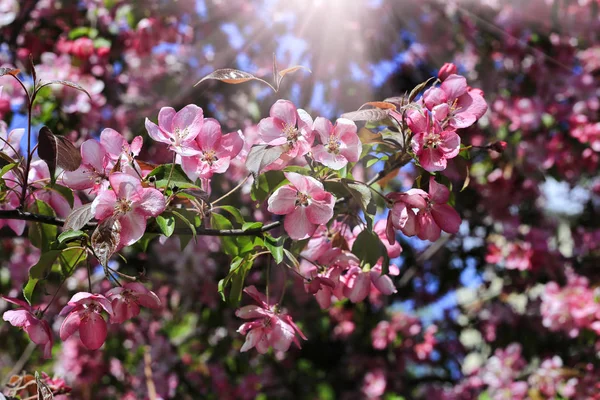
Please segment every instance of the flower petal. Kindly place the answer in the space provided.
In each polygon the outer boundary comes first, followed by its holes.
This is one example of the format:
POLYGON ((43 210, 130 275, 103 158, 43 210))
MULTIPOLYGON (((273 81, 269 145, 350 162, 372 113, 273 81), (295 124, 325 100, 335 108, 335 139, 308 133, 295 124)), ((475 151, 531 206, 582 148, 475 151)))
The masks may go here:
POLYGON ((81 320, 79 312, 70 312, 67 316, 63 321, 62 325, 61 325, 59 333, 61 340, 65 340, 68 338, 80 328, 81 320))
POLYGON ((270 111, 270 116, 278 119, 287 125, 296 126, 298 115, 297 110, 295 106, 291 101, 279 99, 271 108, 270 111))
POLYGON ((107 324, 103 317, 99 313, 91 312, 87 314, 87 318, 82 321, 79 328, 80 338, 84 346, 90 350, 98 350, 104 343, 107 336, 107 324))
POLYGON ((148 217, 155 217, 162 213, 165 209, 166 204, 164 196, 159 190, 152 188, 143 188, 140 201, 137 205, 134 211, 140 212, 143 216, 148 217))
POLYGON ((309 237, 313 234, 316 229, 318 225, 312 224, 309 220, 306 214, 306 207, 297 207, 293 212, 287 215, 284 220, 284 229, 293 240, 300 240, 305 239, 309 237))
POLYGON ((279 188, 274 192, 268 200, 268 211, 275 214, 280 215, 285 215, 293 212, 296 207, 297 194, 297 190, 293 189, 290 185, 286 185, 279 188))
POLYGON ((450 206, 446 204, 435 204, 431 211, 433 218, 438 226, 444 231, 453 234, 457 233, 459 229, 461 222, 460 216, 456 210, 450 206))
POLYGON ((129 212, 118 219, 121 224, 120 243, 121 246, 128 246, 138 241, 143 235, 145 231, 146 227, 146 220, 143 215, 133 212, 129 212))

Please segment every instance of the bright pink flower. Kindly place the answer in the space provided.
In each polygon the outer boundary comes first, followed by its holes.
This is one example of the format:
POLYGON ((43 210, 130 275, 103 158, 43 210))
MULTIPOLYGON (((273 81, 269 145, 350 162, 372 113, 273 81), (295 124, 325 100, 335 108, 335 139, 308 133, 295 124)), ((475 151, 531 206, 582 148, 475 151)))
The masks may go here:
POLYGON ((369 272, 364 272, 359 266, 352 266, 341 279, 344 284, 344 296, 348 298, 353 303, 357 303, 363 301, 369 294, 371 286, 371 280, 369 272))
POLYGON ((384 395, 386 389, 387 383, 385 372, 382 368, 377 368, 370 371, 365 374, 361 388, 362 393, 364 394, 367 399, 378 399, 384 395))
POLYGON ((121 171, 134 175, 135 171, 128 171, 125 167, 131 167, 135 157, 139 156, 143 143, 143 139, 141 136, 137 136, 132 140, 131 144, 118 132, 110 128, 105 128, 100 135, 100 144, 106 149, 107 157, 111 160, 110 165, 111 169, 118 161, 121 165, 121 171))
POLYGON ((388 274, 382 274, 382 264, 376 264, 369 272, 372 284, 380 293, 386 295, 390 295, 397 292, 397 290, 390 276, 399 276, 399 269, 396 265, 390 264, 388 270, 388 274))
POLYGON ((107 312, 111 318, 113 315, 113 310, 109 300, 102 295, 83 292, 79 292, 73 296, 66 306, 60 312, 61 316, 67 315, 60 328, 60 338, 64 341, 77 331, 79 331, 81 341, 85 347, 91 350, 96 350, 102 346, 107 336, 107 323, 102 315, 102 311, 107 312))
POLYGON ((417 236, 422 240, 436 241, 440 236, 442 230, 446 232, 454 234, 458 232, 462 220, 456 210, 447 204, 450 194, 449 189, 445 186, 436 182, 432 175, 429 184, 429 194, 427 198, 427 207, 418 211, 417 218, 418 232, 417 236))
POLYGON ((473 90, 469 90, 465 77, 456 74, 452 74, 444 79, 440 87, 433 87, 427 90, 423 95, 423 100, 425 105, 432 113, 436 120, 445 126, 446 122, 451 127, 455 129, 464 128, 471 126, 480 118, 484 115, 487 110, 487 105, 481 94, 477 91, 473 90))
POLYGON ((278 188, 271 196, 268 201, 268 211, 278 215, 285 215, 284 223, 284 227, 286 231, 292 239, 297 240, 305 239, 311 236, 315 231, 318 225, 325 224, 332 218, 335 201, 335 197, 330 193, 324 190, 322 183, 311 177, 304 176, 300 174, 292 172, 286 172, 285 175, 291 184, 278 188))
POLYGON ((82 163, 78 169, 74 171, 66 171, 63 175, 63 181, 64 185, 72 189, 79 190, 91 189, 91 193, 96 193, 102 189, 108 188, 108 174, 110 173, 109 162, 110 160, 103 145, 94 139, 90 139, 82 143, 81 148, 82 163))
POLYGON ((232 132, 222 136, 220 123, 216 120, 211 118, 205 118, 199 133, 191 144, 199 153, 192 156, 181 156, 181 162, 182 168, 190 179, 194 181, 198 178, 202 178, 206 179, 211 178, 214 173, 224 173, 229 167, 230 161, 240 153, 244 144, 244 140, 240 132, 232 132))
POLYGON ((270 108, 270 117, 262 119, 258 125, 259 133, 262 140, 267 144, 274 146, 284 146, 285 151, 280 158, 278 168, 282 168, 292 159, 307 154, 310 150, 314 140, 313 123, 312 118, 303 110, 298 110, 291 101, 283 100, 279 100, 270 108))
POLYGON ((172 107, 164 107, 159 111, 158 118, 158 126, 146 118, 145 123, 146 128, 150 137, 156 141, 169 144, 171 150, 182 156, 190 156, 198 154, 193 143, 195 138, 200 132, 203 122, 203 111, 200 107, 191 104, 176 112, 172 107))
POLYGON ((236 316, 243 319, 253 319, 253 321, 247 322, 241 325, 238 332, 246 336, 246 340, 240 351, 245 352, 256 346, 257 351, 262 354, 266 353, 270 346, 279 351, 287 351, 293 341, 300 348, 300 344, 295 335, 297 332, 302 339, 306 340, 306 338, 289 315, 280 313, 277 305, 269 305, 264 295, 260 293, 253 285, 244 289, 244 292, 253 298, 259 305, 250 305, 242 307, 236 311, 236 316))
POLYGON ((165 200, 163 194, 155 188, 143 188, 140 180, 133 176, 123 173, 114 173, 108 177, 112 189, 101 192, 92 203, 91 209, 96 219, 100 221, 113 216, 117 217, 121 225, 121 237, 120 246, 127 246, 133 244, 143 236, 146 228, 146 220, 150 217, 155 217, 165 210, 165 200))
POLYGON ((53 339, 51 330, 47 321, 38 319, 34 314, 33 310, 27 302, 14 298, 7 297, 0 295, 1 298, 10 303, 20 306, 20 309, 6 311, 3 315, 3 319, 12 325, 23 329, 34 343, 43 347, 44 357, 45 359, 51 358, 53 339))
POLYGON ((447 160, 454 158, 460 153, 460 137, 453 131, 447 130, 443 130, 439 122, 427 116, 416 110, 411 110, 409 113, 408 124, 414 134, 412 138, 411 145, 413 151, 418 158, 420 164, 427 171, 432 172, 444 170, 447 166, 447 160))
MULTIPOLYGON (((20 205, 20 195, 19 186, 18 186, 10 181, 12 180, 16 181, 17 178, 13 171, 9 171, 4 176, 7 188, 5 196, 4 195, 0 202, 0 210, 16 210, 20 205)), ((13 219, 0 219, 0 228, 7 226, 15 232, 19 236, 23 234, 26 225, 26 221, 13 219)))
POLYGON ((315 160, 332 169, 338 170, 346 166, 350 162, 357 162, 360 156, 362 149, 362 145, 357 133, 357 127, 353 121, 343 118, 337 120, 335 126, 327 119, 322 117, 316 117, 314 124, 314 129, 319 136, 321 143, 313 148, 312 153, 315 160))
POLYGON ((122 323, 140 314, 140 306, 156 309, 160 307, 161 303, 157 295, 138 282, 130 282, 121 287, 116 287, 108 291, 106 296, 111 302, 113 313, 111 320, 112 323, 122 323))
POLYGON ((304 275, 308 275, 304 285, 307 292, 314 295, 319 305, 322 309, 326 309, 331 306, 332 298, 334 295, 334 291, 339 284, 340 280, 340 276, 344 269, 335 267, 323 267, 321 271, 313 264, 303 260, 300 267, 304 275))

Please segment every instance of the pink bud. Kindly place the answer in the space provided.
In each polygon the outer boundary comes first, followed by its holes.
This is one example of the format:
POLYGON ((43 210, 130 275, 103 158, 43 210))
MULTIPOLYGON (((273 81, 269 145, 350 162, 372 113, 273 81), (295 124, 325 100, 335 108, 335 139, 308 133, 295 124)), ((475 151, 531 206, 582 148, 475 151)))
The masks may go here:
POLYGON ((499 153, 503 153, 507 146, 507 143, 504 141, 497 141, 493 143, 492 142, 489 146, 488 144, 488 149, 495 151, 499 153))
POLYGON ((456 74, 457 72, 457 66, 452 63, 445 63, 440 69, 438 73, 438 77, 440 81, 444 81, 449 75, 456 74))

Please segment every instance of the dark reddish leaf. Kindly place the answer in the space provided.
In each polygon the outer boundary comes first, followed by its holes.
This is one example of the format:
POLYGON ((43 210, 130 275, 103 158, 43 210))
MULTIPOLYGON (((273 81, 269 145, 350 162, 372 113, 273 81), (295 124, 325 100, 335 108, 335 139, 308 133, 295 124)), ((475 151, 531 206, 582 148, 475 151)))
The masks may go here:
POLYGON ((66 138, 62 136, 54 135, 48 127, 45 126, 40 129, 38 141, 39 142, 38 151, 40 158, 47 162, 50 172, 52 178, 57 166, 69 171, 73 171, 80 167, 82 160, 79 150, 66 138))
POLYGON ((227 83, 232 84, 238 84, 253 80, 255 80, 266 84, 274 90, 275 90, 272 85, 262 79, 255 76, 249 73, 239 70, 227 68, 225 69, 220 69, 216 70, 208 75, 204 77, 194 85, 195 87, 206 80, 216 80, 227 83))
POLYGON ((246 160, 246 167, 254 176, 256 178, 262 169, 277 160, 284 151, 284 146, 255 145, 251 149, 246 160))
POLYGON ((346 118, 355 121, 377 121, 382 120, 388 117, 390 110, 376 109, 368 109, 364 110, 360 110, 346 113, 341 115, 342 118, 346 118))
POLYGON ((91 244, 95 254, 102 266, 106 267, 111 256, 115 253, 120 241, 121 224, 117 218, 113 216, 101 222, 94 231, 91 238, 91 244))
POLYGON ((303 69, 309 72, 312 72, 307 67, 301 66, 293 66, 279 71, 279 75, 282 79, 285 75, 292 73, 293 73, 301 69, 303 69))
POLYGON ((73 231, 81 230, 88 222, 92 220, 94 216, 91 210, 91 203, 89 203, 84 205, 73 210, 67 217, 63 226, 65 230, 75 230, 73 231))
POLYGON ((381 109, 387 109, 396 110, 396 106, 393 104, 389 102, 383 101, 374 101, 372 102, 368 102, 362 105, 359 109, 360 111, 363 107, 368 106, 370 106, 381 109))
POLYGON ((53 80, 51 81, 44 82, 39 86, 38 90, 46 86, 52 85, 54 84, 58 84, 76 89, 84 93, 88 96, 90 100, 92 100, 91 95, 87 92, 88 91, 78 84, 70 81, 62 80, 53 80))
POLYGON ((0 76, 9 75, 15 76, 16 77, 20 71, 21 70, 17 69, 3 67, 1 68, 0 69, 0 76))

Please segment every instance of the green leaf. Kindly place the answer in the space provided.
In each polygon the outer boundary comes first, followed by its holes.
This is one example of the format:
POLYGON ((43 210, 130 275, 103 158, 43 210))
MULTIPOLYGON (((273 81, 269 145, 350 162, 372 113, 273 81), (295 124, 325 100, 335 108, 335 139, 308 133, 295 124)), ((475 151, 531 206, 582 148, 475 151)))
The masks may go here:
POLYGON ((170 237, 174 233, 175 227, 175 216, 168 213, 164 213, 156 217, 156 221, 161 231, 166 237, 170 237))
MULTIPOLYGON (((51 244, 55 239, 57 235, 57 226, 39 222, 32 222, 29 231, 29 238, 32 244, 44 252, 49 250, 51 244)), ((30 209, 31 213, 54 217, 56 217, 54 210, 46 203, 40 200, 35 200, 30 209)))
POLYGON ((284 255, 284 250, 283 246, 284 242, 284 237, 273 238, 271 235, 264 235, 264 244, 266 248, 270 251, 276 263, 279 264, 283 261, 284 255))
POLYGON ((65 231, 61 233, 58 237, 58 243, 62 244, 64 242, 72 241, 88 235, 84 232, 79 230, 72 231, 74 230, 68 230, 70 231, 65 231))
POLYGON ((63 250, 60 255, 59 259, 62 271, 64 277, 70 276, 73 272, 76 266, 82 262, 86 260, 87 250, 84 248, 78 246, 76 247, 69 247, 63 250))
POLYGON ((0 169, 0 177, 2 177, 8 172, 14 168, 19 164, 17 163, 9 163, 5 165, 0 169))
POLYGON ((360 206, 364 214, 368 229, 371 230, 373 229, 373 219, 377 209, 375 202, 373 201, 372 194, 370 188, 363 184, 359 184, 343 180, 342 179, 342 184, 345 186, 352 197, 360 206))
MULTIPOLYGON (((199 189, 187 176, 179 164, 174 166, 169 186, 172 188, 175 187, 182 189, 186 189, 190 188, 199 189)), ((156 188, 166 188, 170 172, 171 172, 172 164, 166 164, 157 167, 148 174, 147 179, 151 177, 155 177, 155 184, 156 188)))
POLYGON ((196 239, 196 228, 192 222, 182 214, 176 211, 171 211, 174 216, 175 216, 189 228, 191 232, 189 239, 187 235, 179 235, 180 241, 181 250, 183 250, 187 245, 191 239, 192 237, 195 241, 196 239))
POLYGON ((31 304, 34 291, 38 281, 45 278, 51 270, 53 265, 60 254, 62 250, 51 250, 41 254, 40 258, 36 264, 29 269, 29 278, 27 283, 23 289, 23 293, 26 300, 31 304))
POLYGON ((69 39, 72 40, 76 39, 80 37, 86 36, 92 39, 96 37, 98 33, 97 29, 89 27, 79 27, 72 29, 69 33, 69 39))
POLYGON ((253 259, 249 257, 243 257, 245 258, 236 257, 232 263, 228 275, 218 283, 218 290, 224 300, 225 298, 224 291, 227 286, 231 285, 229 293, 229 302, 235 306, 240 302, 242 294, 243 286, 246 277, 253 264, 253 259))
POLYGON ((32 302, 33 293, 38 281, 38 279, 30 278, 29 279, 23 289, 23 294, 26 301, 27 301, 31 306, 32 302))
POLYGON ((221 206, 217 208, 222 209, 226 211, 231 214, 234 218, 236 222, 242 225, 246 222, 241 214, 240 210, 232 206, 226 205, 225 206, 221 206))
POLYGON ((387 266, 385 260, 387 254, 387 250, 377 234, 367 229, 365 229, 359 233, 352 247, 352 253, 356 255, 360 259, 362 264, 374 266, 381 257, 384 257, 384 273, 386 273, 389 266, 389 257, 387 257, 387 266))
MULTIPOLYGON (((224 230, 233 228, 232 223, 224 216, 219 214, 213 213, 211 216, 211 226, 216 229, 224 230)), ((234 238, 230 237, 222 237, 221 239, 223 251, 227 254, 231 256, 237 256, 239 253, 239 249, 237 244, 234 238)))
POLYGON ((62 196, 69 202, 69 207, 73 208, 74 201, 74 197, 73 192, 72 190, 64 186, 54 183, 54 184, 48 187, 50 189, 58 193, 62 196))
POLYGON ((263 202, 272 192, 280 186, 287 182, 284 175, 282 171, 268 171, 263 174, 259 175, 251 189, 251 195, 252 199, 259 202, 263 202))
POLYGON ((242 225, 242 230, 245 231, 253 229, 260 229, 263 225, 263 223, 261 222, 247 222, 242 225))
POLYGON ((408 100, 409 103, 413 101, 422 90, 424 90, 431 80, 435 79, 435 77, 430 77, 427 81, 423 82, 418 85, 411 91, 409 95, 408 100))

